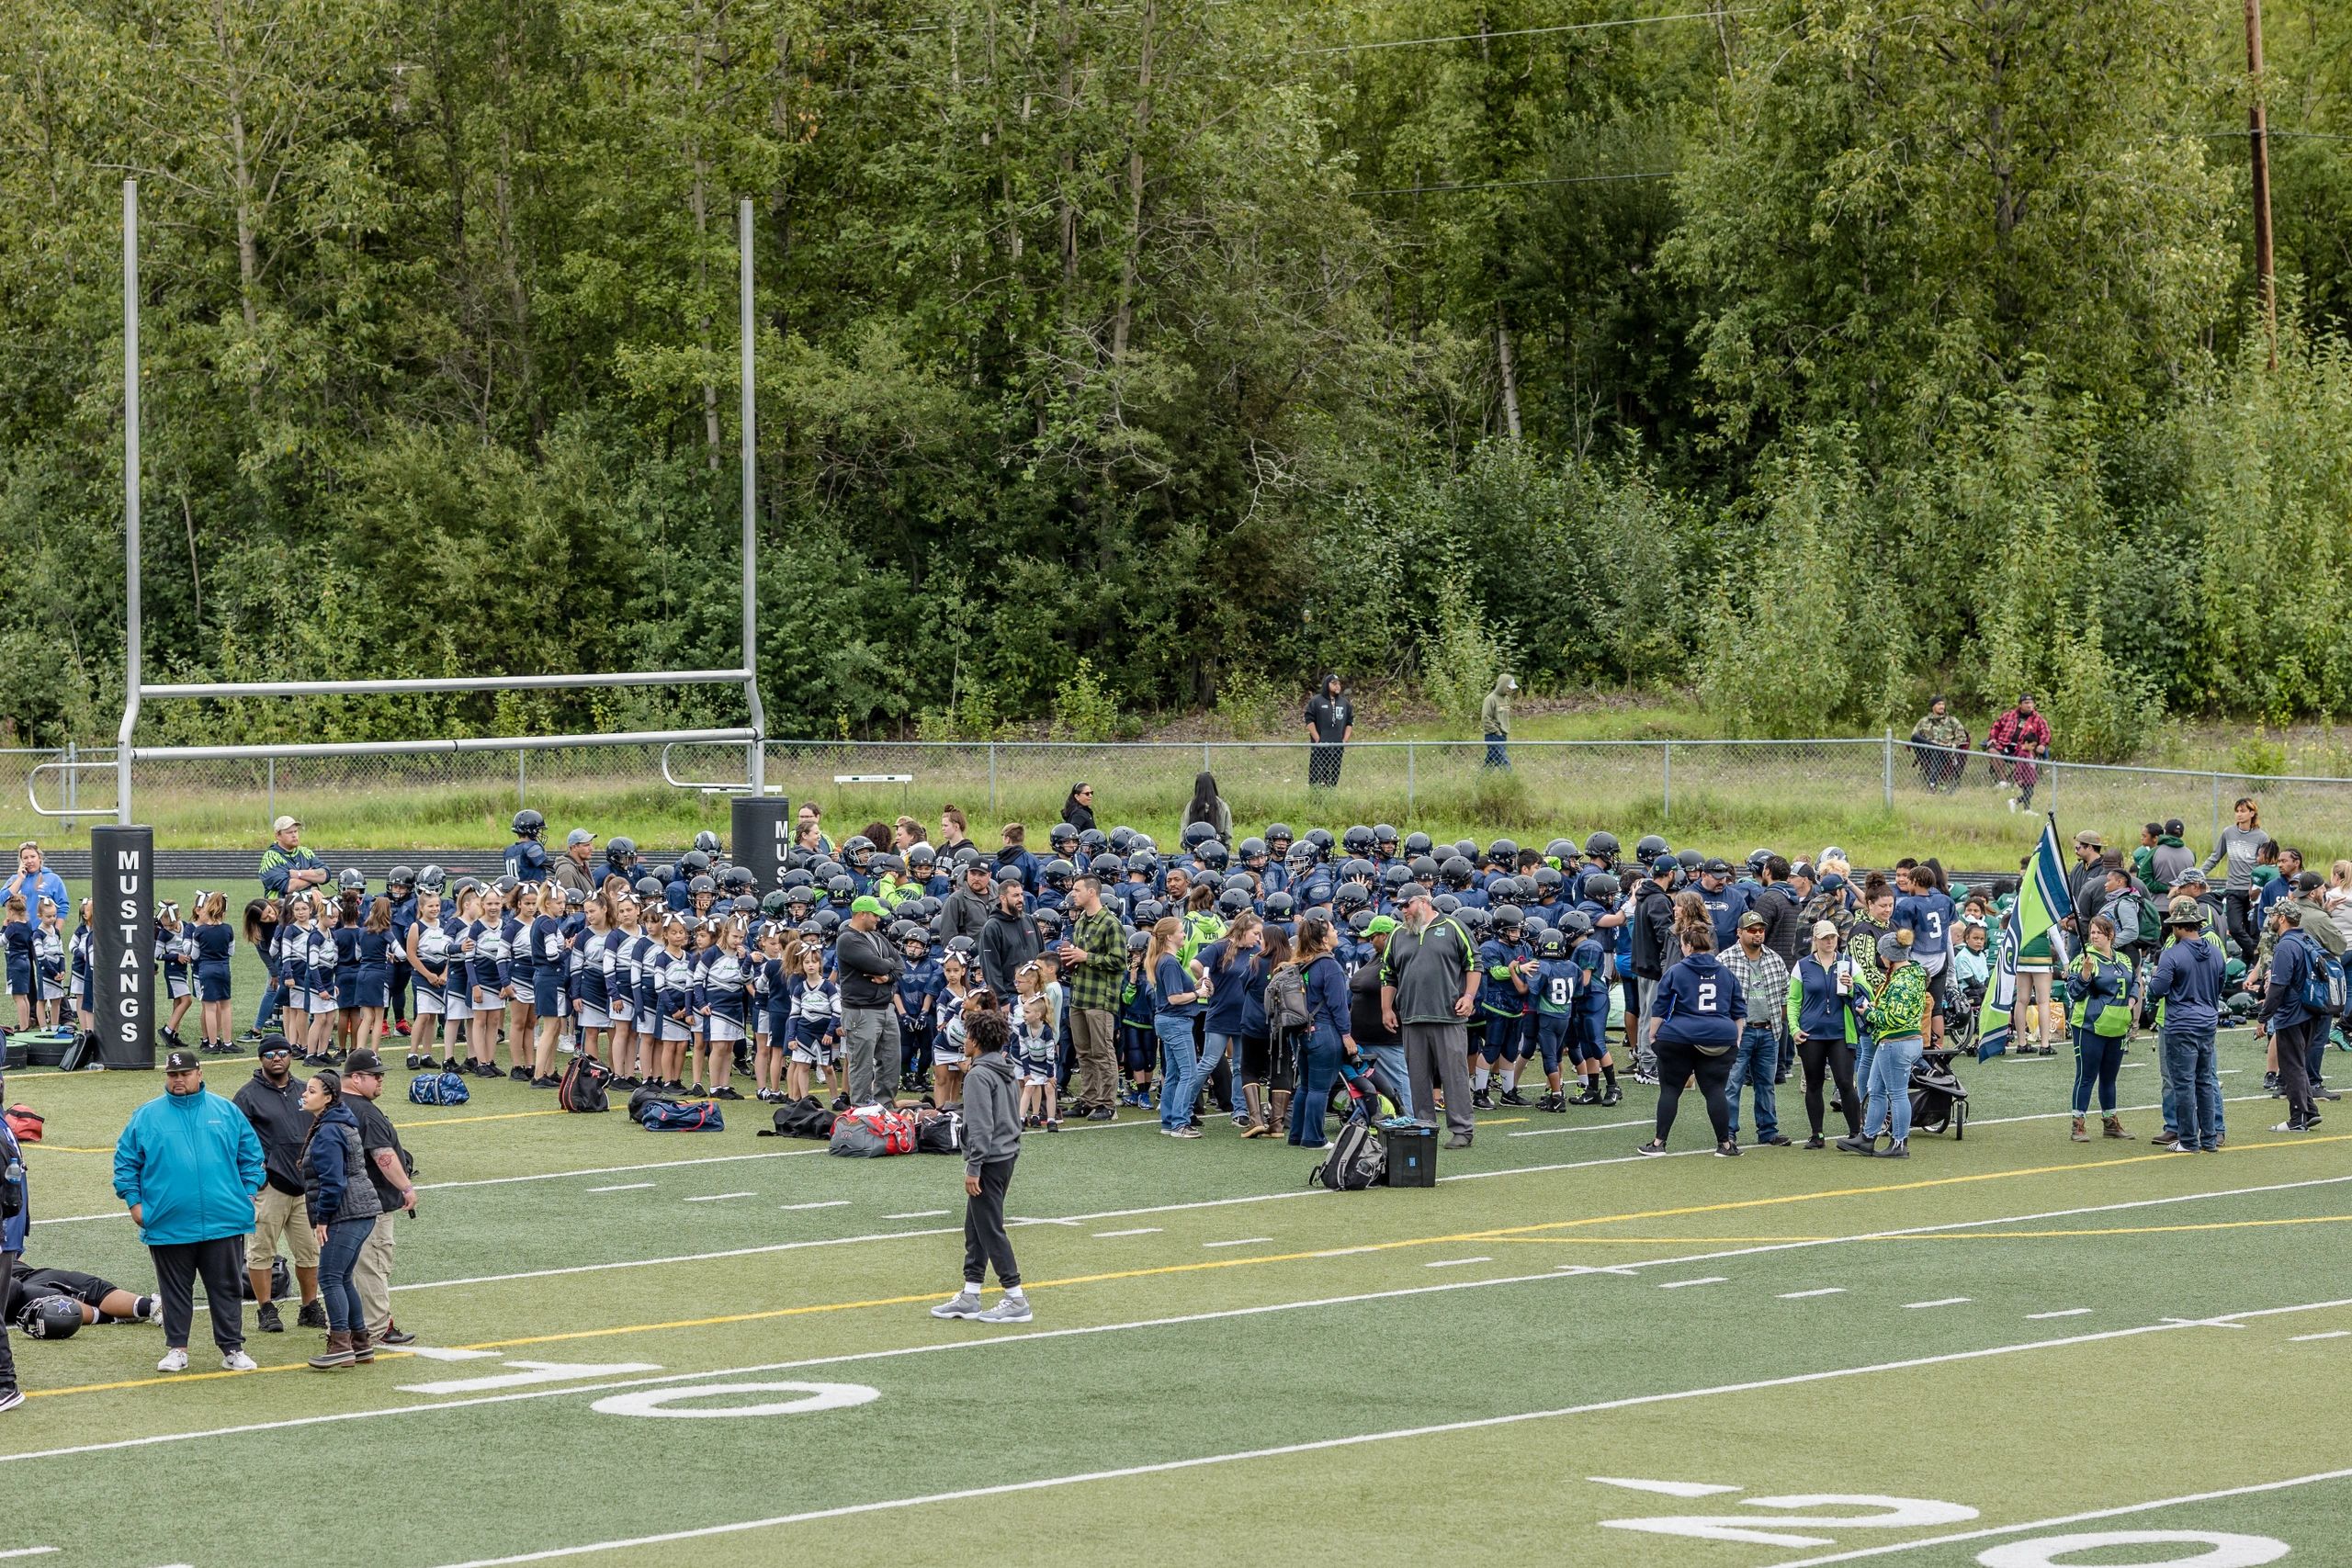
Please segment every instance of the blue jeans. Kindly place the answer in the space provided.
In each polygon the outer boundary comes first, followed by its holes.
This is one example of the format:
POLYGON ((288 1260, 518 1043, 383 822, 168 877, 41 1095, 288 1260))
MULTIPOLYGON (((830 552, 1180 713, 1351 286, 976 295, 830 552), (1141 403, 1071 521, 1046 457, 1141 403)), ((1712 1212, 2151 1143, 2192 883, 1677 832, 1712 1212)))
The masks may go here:
POLYGON ((1153 1023, 1165 1061, 1159 1107, 1162 1128, 1170 1131, 1187 1125, 1204 1074, 1200 1053, 1194 1043, 1193 1018, 1189 1014, 1156 1013, 1153 1023))
POLYGON ((1908 1088, 1912 1069, 1921 1058, 1924 1040, 1914 1034, 1876 1043, 1867 1083, 1868 1097, 1862 1125, 1866 1136, 1883 1126, 1897 1144, 1906 1141, 1913 1119, 1908 1088))
POLYGON ((2112 1114, 2116 1108, 2116 1080, 2121 1063, 2123 1039, 2099 1036, 2085 1027, 2074 1030, 2077 1064, 2071 1110, 2076 1118, 2086 1116, 2095 1087, 2102 1113, 2112 1114))
MULTIPOLYGON (((1206 1048, 1204 1054, 1204 1083, 1207 1082, 1218 1064, 1228 1064, 1230 1082, 1238 1084, 1242 1077, 1241 1036, 1237 1033, 1206 1032, 1206 1048)), ((1237 1090, 1233 1095, 1233 1113, 1238 1120, 1243 1115, 1245 1107, 1242 1098, 1237 1090)))
POLYGON ((283 986, 277 978, 271 978, 257 1008, 253 1027, 257 1033, 267 1032, 275 1023, 283 998, 283 986))
POLYGON ((1414 1115, 1410 1084, 1404 1049, 1401 1044, 1359 1044, 1360 1057, 1375 1066, 1396 1103, 1399 1114, 1408 1117, 1414 1115))
POLYGON ((1867 1097, 1870 1085, 1870 1073, 1875 1051, 1875 1042, 1867 1031, 1858 1031, 1853 1048, 1855 1062, 1855 1082, 1867 1097))
POLYGON ((2181 1145, 2205 1149, 2218 1148, 2222 1133, 2214 1029, 2209 1025, 2202 1029, 2177 1032, 2166 1029, 2162 1038, 2162 1048, 2173 1083, 2177 1119, 2174 1124, 2181 1145))
POLYGON ((1507 746, 1508 738, 1506 734, 1487 731, 1484 737, 1486 743, 1485 767, 1510 770, 1510 764, 1507 746))
POLYGON ((1340 1034, 1327 1024, 1318 1025, 1302 1043, 1300 1089, 1292 1098, 1286 1142, 1296 1146, 1317 1149, 1325 1145, 1324 1122, 1332 1088, 1343 1053, 1340 1034))
POLYGON ((1778 1134, 1775 1080, 1780 1058, 1779 1032, 1769 1024, 1750 1022, 1744 1025, 1739 1044, 1736 1047, 1725 1093, 1730 1111, 1732 1136, 1737 1137, 1741 1090, 1744 1086, 1753 1090, 1758 1141, 1768 1141, 1778 1134))
POLYGON ((354 1264, 374 1228, 374 1216, 337 1220, 328 1224, 326 1240, 320 1248, 319 1280, 331 1332, 347 1333, 366 1321, 360 1297, 352 1277, 354 1264))

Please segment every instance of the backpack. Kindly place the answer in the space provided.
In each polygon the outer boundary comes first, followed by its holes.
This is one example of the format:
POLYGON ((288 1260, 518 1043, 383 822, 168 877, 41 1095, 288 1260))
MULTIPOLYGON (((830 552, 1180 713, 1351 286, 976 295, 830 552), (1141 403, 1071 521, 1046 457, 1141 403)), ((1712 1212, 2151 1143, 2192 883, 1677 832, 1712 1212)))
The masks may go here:
POLYGON ((565 1112, 589 1113, 603 1112, 609 1111, 607 1087, 613 1075, 602 1063, 584 1055, 575 1055, 564 1070, 559 1082, 559 1108, 565 1112))
POLYGON ((408 1098, 412 1103, 444 1106, 467 1104, 469 1100, 469 1090, 462 1076, 454 1070, 437 1073, 424 1073, 413 1077, 408 1088, 408 1098))
POLYGON ((876 1107, 852 1109, 837 1115, 827 1150, 830 1154, 853 1157, 881 1157, 911 1153, 916 1145, 913 1120, 906 1114, 876 1107))
POLYGON ((830 1140, 836 1119, 813 1095, 796 1100, 789 1100, 776 1107, 773 1113, 773 1129, 759 1131, 756 1135, 803 1138, 821 1141, 830 1140))
POLYGON ((673 1102, 660 1081, 645 1083, 631 1092, 628 1107, 628 1113, 631 1120, 641 1122, 649 1108, 658 1102, 673 1102))
POLYGON ((720 1109, 717 1104, 705 1101, 687 1102, 667 1100, 657 1100, 648 1103, 639 1123, 648 1131, 724 1131, 724 1123, 720 1109))
MULTIPOLYGON (((273 1301, 285 1302, 295 1298, 295 1282, 284 1255, 278 1254, 273 1257, 270 1270, 273 1301)), ((255 1297, 249 1272, 241 1276, 241 1299, 252 1302, 255 1297)))
POLYGON ((2303 1007, 2325 1018, 2333 1019, 2343 1015, 2346 1005, 2346 976, 2342 964, 2314 939, 2297 932, 2309 954, 2310 963, 2301 998, 2303 1007))
POLYGON ((1306 996, 1302 971, 1294 964, 1287 964, 1275 968, 1266 982, 1264 1009, 1270 1027, 1276 1032, 1306 1027, 1312 1021, 1312 1014, 1306 996))
POLYGON ((37 1144, 42 1141, 46 1118, 27 1105, 19 1103, 6 1107, 5 1119, 11 1134, 22 1144, 37 1144))
POLYGON ((1365 1121, 1351 1120, 1342 1126, 1325 1160, 1310 1172, 1309 1185, 1318 1184, 1336 1191, 1358 1190, 1386 1183, 1386 1153, 1379 1134, 1365 1121))
POLYGON ((960 1111, 952 1110, 916 1118, 914 1129, 914 1148, 917 1153, 956 1154, 961 1152, 963 1120, 960 1111))
POLYGON ((96 1067, 98 1040, 95 1032, 82 1032, 75 1034, 61 1057, 58 1065, 61 1071, 72 1072, 96 1067))

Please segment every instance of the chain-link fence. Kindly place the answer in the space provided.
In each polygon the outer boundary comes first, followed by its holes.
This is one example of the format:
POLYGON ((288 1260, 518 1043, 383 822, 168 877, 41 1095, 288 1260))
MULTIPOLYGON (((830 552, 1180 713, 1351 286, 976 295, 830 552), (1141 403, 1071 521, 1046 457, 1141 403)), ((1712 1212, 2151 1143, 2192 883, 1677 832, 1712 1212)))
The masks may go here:
MULTIPOLYGON (((1495 754, 1481 741, 1358 741, 1346 747, 1328 784, 1314 775, 1316 749, 1300 741, 1148 743, 772 741, 765 750, 770 791, 825 804, 830 821, 910 815, 930 825, 953 802, 979 824, 1020 820, 1039 832, 1057 820, 1074 783, 1092 783, 1098 820, 1162 827, 1180 819, 1198 773, 1209 772, 1241 822, 1290 819, 1295 826, 1429 822, 1544 837, 1606 827, 1771 840, 1784 829, 1838 813, 2006 843, 2018 808, 2120 835, 2175 817, 2205 843, 2219 835, 2238 795, 2256 795, 2272 828, 2317 859, 2352 843, 2352 778, 2253 775, 2009 760, 1929 750, 1889 736, 1797 740, 1513 741, 1495 754)), ((632 823, 724 822, 726 796, 741 787, 742 747, 719 742, 357 757, 135 762, 136 816, 178 844, 257 842, 277 814, 299 816, 319 841, 375 842, 391 822, 411 843, 499 841, 514 811, 536 806, 560 827, 578 822, 606 835, 632 823)), ((116 789, 109 750, 0 750, 0 832, 58 837, 62 826, 30 806, 111 810, 116 789)))

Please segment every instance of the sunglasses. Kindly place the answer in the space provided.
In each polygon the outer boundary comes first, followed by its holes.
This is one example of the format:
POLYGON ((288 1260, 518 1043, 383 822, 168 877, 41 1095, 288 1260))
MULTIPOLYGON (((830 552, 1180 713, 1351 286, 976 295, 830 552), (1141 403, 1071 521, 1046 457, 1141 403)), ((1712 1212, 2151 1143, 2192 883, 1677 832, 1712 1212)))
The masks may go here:
POLYGON ((292 1053, 288 1050, 268 1050, 258 1053, 261 1059, 280 1058, 289 1057, 292 1053))

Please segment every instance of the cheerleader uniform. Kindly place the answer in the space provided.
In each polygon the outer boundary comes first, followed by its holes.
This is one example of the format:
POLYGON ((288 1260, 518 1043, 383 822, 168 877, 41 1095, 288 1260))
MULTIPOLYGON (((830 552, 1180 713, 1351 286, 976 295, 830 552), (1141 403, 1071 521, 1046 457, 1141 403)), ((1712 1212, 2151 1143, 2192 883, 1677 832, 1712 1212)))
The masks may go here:
POLYGON ((85 999, 89 995, 93 934, 89 926, 85 922, 75 929, 70 943, 70 996, 73 1008, 77 1013, 86 1007, 85 999))
POLYGON ((761 968, 763 1016, 762 1033, 763 1042, 772 1048, 788 1049, 792 1042, 791 986, 781 958, 769 958, 763 962, 761 968))
POLYGON ((966 998, 943 986, 938 997, 936 1007, 936 1025, 932 1050, 932 1066, 962 1068, 966 1064, 965 1052, 967 1034, 964 1015, 966 998))
POLYGON ((198 999, 204 1002, 225 1002, 231 1000, 231 971, 236 935, 227 924, 215 923, 195 927, 187 939, 194 961, 194 975, 198 999))
POLYGON ((478 1014, 495 1014, 503 1010, 503 993, 509 982, 510 952, 501 920, 476 921, 469 930, 475 944, 470 966, 474 1011, 478 1014))
POLYGON ((429 926, 417 921, 413 927, 415 963, 409 967, 418 1017, 440 1016, 445 1013, 444 988, 448 968, 448 935, 438 921, 429 926))
POLYGON ((417 895, 413 892, 402 897, 390 900, 390 990, 389 1006, 395 1022, 404 1020, 407 1010, 406 999, 413 984, 413 973, 408 962, 408 935, 416 919, 417 895))
POLYGON ((361 1006, 361 938, 364 933, 358 926, 345 923, 332 932, 336 956, 334 999, 339 1010, 355 1010, 361 1006))
POLYGON ((190 976, 190 964, 195 950, 187 926, 175 932, 166 931, 159 926, 156 934, 156 949, 159 969, 166 998, 174 1001, 195 996, 190 976))
POLYGON ((692 1040, 695 981, 693 966, 683 955, 672 955, 665 947, 655 954, 649 971, 654 982, 661 1021, 661 1040, 665 1043, 684 1043, 692 1040))
POLYGON ((745 1039, 750 977, 740 957, 714 949, 711 960, 702 969, 702 988, 707 1010, 707 1035, 710 1044, 734 1044, 745 1039))
POLYGON ((277 976, 283 995, 282 1007, 306 1012, 311 1010, 312 1001, 308 987, 303 956, 306 950, 307 928, 298 922, 280 920, 272 939, 274 953, 273 970, 277 976))
POLYGON ((37 928, 30 920, 15 920, 0 929, 0 942, 5 942, 6 980, 9 995, 31 998, 37 995, 35 953, 37 942, 37 928))
POLYGON ((66 995, 67 960, 65 939, 62 933, 41 927, 36 932, 36 968, 40 986, 40 997, 45 1001, 62 1001, 66 995))
MULTIPOLYGON (((1021 1081, 1025 1085, 1045 1085, 1054 1082, 1057 1065, 1057 1037, 1054 1021, 1049 1010, 1046 1021, 1033 1028, 1025 1020, 1019 1025, 1018 1050, 1021 1081)), ((1026 998, 1017 1002, 1025 1014, 1026 998)))
POLYGON ((830 1037, 837 1034, 840 1018, 838 987, 827 979, 811 986, 803 976, 791 981, 791 1009, 794 1024, 790 1060, 797 1064, 820 1066, 830 1065, 833 1057, 830 1037))
POLYGON ((383 1009, 390 1006, 392 970, 391 956, 394 950, 390 931, 371 931, 362 929, 356 933, 354 951, 356 963, 351 990, 356 1007, 383 1009))
POLYGON ((605 1011, 615 1025, 629 1022, 635 1017, 636 978, 630 961, 630 951, 638 938, 626 931, 616 930, 606 933, 600 957, 605 999, 605 1011))
POLYGON ((640 934, 630 945, 630 969, 634 979, 636 1011, 641 1033, 650 1030, 659 1038, 670 1038, 657 1027, 663 1011, 661 992, 661 968, 667 957, 666 946, 651 937, 640 934))
POLYGON ((503 977, 508 997, 537 1008, 537 976, 538 972, 537 948, 535 937, 537 916, 528 928, 517 918, 510 914, 503 917, 498 923, 501 936, 506 945, 508 961, 503 977))
POLYGON ((454 1024, 463 1024, 471 1019, 470 945, 473 928, 452 911, 445 914, 438 927, 443 939, 438 951, 447 967, 440 989, 444 1015, 454 1024))
POLYGON ((524 963, 527 958, 529 985, 536 1012, 540 1018, 560 1018, 568 1015, 564 985, 568 949, 560 919, 541 913, 532 920, 525 945, 525 958, 518 958, 515 969, 515 983, 519 991, 526 980, 524 963))
POLYGON ((613 1021, 608 1006, 607 971, 610 947, 618 933, 610 931, 585 932, 574 942, 571 962, 577 967, 573 984, 576 1016, 582 1030, 609 1030, 613 1021))
POLYGON ((313 1010, 323 1011, 336 1004, 337 987, 338 946, 334 932, 311 927, 305 931, 301 956, 304 988, 313 999, 313 1010))

